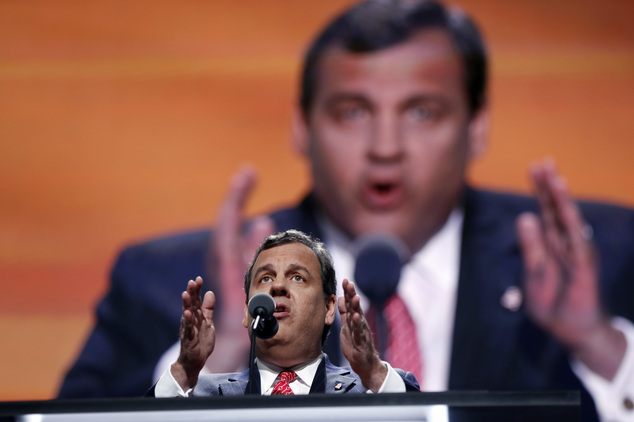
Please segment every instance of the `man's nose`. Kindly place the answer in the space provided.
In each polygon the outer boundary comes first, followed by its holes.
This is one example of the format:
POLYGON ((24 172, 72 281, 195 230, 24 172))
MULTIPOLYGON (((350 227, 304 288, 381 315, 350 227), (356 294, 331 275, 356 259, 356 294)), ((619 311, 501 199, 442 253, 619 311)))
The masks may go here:
POLYGON ((404 154, 402 134, 399 126, 397 117, 384 113, 376 116, 373 127, 372 133, 369 134, 369 141, 367 153, 369 158, 374 161, 385 162, 395 162, 401 160, 404 154))
POLYGON ((288 289, 287 282, 285 277, 277 277, 270 285, 269 289, 269 294, 274 297, 279 296, 286 296, 288 293, 288 289))

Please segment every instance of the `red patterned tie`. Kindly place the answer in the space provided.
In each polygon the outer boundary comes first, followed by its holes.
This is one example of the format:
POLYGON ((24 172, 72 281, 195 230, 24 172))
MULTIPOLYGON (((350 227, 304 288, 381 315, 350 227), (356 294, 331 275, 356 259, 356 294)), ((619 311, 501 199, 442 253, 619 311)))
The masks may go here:
POLYGON ((294 394, 290 387, 290 382, 294 381, 297 377, 296 373, 292 371, 284 371, 279 374, 280 379, 274 386, 271 395, 292 395, 294 394))
POLYGON ((393 367, 402 369, 413 373, 421 385, 423 380, 423 367, 421 354, 417 339, 416 327, 403 301, 396 293, 386 303, 384 307, 384 313, 388 327, 389 337, 386 355, 386 359, 393 367))

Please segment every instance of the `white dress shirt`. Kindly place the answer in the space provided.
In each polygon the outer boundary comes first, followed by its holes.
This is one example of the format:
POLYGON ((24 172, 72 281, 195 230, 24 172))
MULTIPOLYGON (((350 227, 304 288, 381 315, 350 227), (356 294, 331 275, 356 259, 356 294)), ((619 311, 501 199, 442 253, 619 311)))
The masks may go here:
MULTIPOLYGON (((397 292, 405 303, 417 327, 417 338, 423 362, 423 380, 419 380, 422 391, 443 391, 448 389, 448 383, 460 261, 460 254, 464 216, 462 210, 456 209, 451 214, 444 226, 434 235, 422 249, 414 253, 409 263, 404 266, 397 292)), ((615 317, 611 324, 625 335, 628 345, 625 356, 613 380, 608 381, 591 371, 578 361, 571 361, 572 369, 593 397, 601 420, 605 422, 634 422, 634 326, 631 321, 615 317)), ((355 266, 351 240, 322 215, 318 220, 324 234, 324 242, 332 255, 338 280, 338 296, 342 295, 341 281, 345 278, 353 282, 355 266)), ((521 290, 512 292, 520 295, 508 298, 508 307, 521 304, 521 290)), ((358 288, 363 310, 368 308, 368 300, 358 288)))
MULTIPOLYGON (((417 338, 423 359, 424 380, 420 380, 422 391, 443 391, 447 390, 458 279, 458 272, 460 264, 460 243, 463 219, 463 212, 458 209, 451 214, 443 228, 430 239, 425 247, 413 254, 410 260, 403 268, 397 292, 405 303, 417 327, 417 338)), ((333 258, 338 281, 337 297, 343 295, 341 281, 345 278, 354 283, 354 258, 352 250, 353 246, 346 236, 325 218, 321 218, 319 222, 325 237, 324 241, 333 258)), ((362 308, 367 310, 369 303, 361 291, 357 289, 361 299, 362 308)))
MULTIPOLYGON (((296 379, 288 384, 295 395, 302 395, 309 394, 311 386, 320 363, 325 356, 322 354, 315 359, 291 368, 282 368, 272 364, 256 359, 256 363, 260 374, 261 395, 270 395, 276 382, 279 380, 279 374, 283 371, 294 371, 297 375, 296 379)), ((180 397, 189 397, 194 389, 183 390, 173 376, 169 367, 160 378, 155 387, 155 397, 159 398, 180 397)), ((398 393, 406 391, 405 383, 395 370, 386 362, 382 362, 388 370, 386 378, 377 393, 398 393)), ((372 393, 371 389, 366 392, 372 393)))
MULTIPOLYGON (((409 263, 403 268, 401 280, 397 291, 405 303, 412 317, 417 324, 417 338, 423 361, 424 380, 420 380, 422 391, 443 391, 448 389, 448 382, 459 268, 463 214, 460 209, 453 211, 444 226, 428 242, 422 249, 414 253, 409 263)), ((592 372, 580 362, 572 361, 570 366, 594 398, 602 422, 634 421, 634 326, 631 321, 614 317, 612 325, 624 333, 628 344, 626 354, 613 380, 608 381, 592 372)), ((319 224, 324 236, 323 240, 332 255, 338 280, 337 297, 342 295, 341 281, 344 277, 354 282, 354 258, 350 240, 325 217, 320 215, 319 224)), ((155 380, 178 355, 179 346, 177 342, 164 357, 155 373, 155 380)), ((360 291, 363 309, 367 309, 368 301, 360 291)), ((508 299, 516 301, 517 297, 508 299)))

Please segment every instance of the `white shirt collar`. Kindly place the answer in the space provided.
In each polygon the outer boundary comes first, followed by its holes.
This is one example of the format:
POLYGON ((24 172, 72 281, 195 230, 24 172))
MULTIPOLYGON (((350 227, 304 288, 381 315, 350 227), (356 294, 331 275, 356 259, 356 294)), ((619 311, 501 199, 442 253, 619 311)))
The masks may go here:
MULTIPOLYGON (((414 252, 408 265, 412 265, 417 271, 431 272, 433 275, 432 279, 440 280, 444 283, 450 283, 447 287, 454 288, 457 284, 458 276, 459 248, 462 232, 464 213, 462 208, 456 207, 451 213, 444 224, 438 232, 434 234, 422 248, 414 252)), ((353 241, 337 227, 333 223, 323 212, 318 217, 318 224, 322 228, 324 240, 333 257, 346 257, 344 262, 335 261, 337 269, 338 276, 345 278, 352 279, 354 274, 354 260, 352 248, 353 241), (344 272, 339 273, 340 269, 344 272)), ((343 292, 338 291, 338 297, 343 292)))
MULTIPOLYGON (((270 394, 278 376, 283 371, 294 371, 297 375, 297 379, 293 382, 298 381, 309 390, 313 381, 318 367, 324 357, 323 353, 316 358, 308 362, 303 363, 290 368, 283 368, 258 359, 257 363, 260 374, 261 387, 263 394, 270 394)), ((294 393, 297 390, 290 383, 294 393)))
MULTIPOLYGON (((420 250, 414 252, 410 260, 403 268, 397 291, 405 303, 412 317, 416 322, 417 340, 422 352, 425 376, 422 381, 423 391, 443 391, 447 389, 456 301, 460 262, 460 253, 464 212, 462 208, 455 208, 443 226, 420 250)), ((322 214, 318 222, 323 231, 324 240, 333 258, 338 278, 337 295, 342 296, 341 280, 346 277, 353 282, 355 261, 351 240, 322 214)), ((363 309, 367 309, 368 301, 358 289, 363 309)))
POLYGON ((432 236, 429 240, 421 249, 414 253, 410 261, 410 265, 417 271, 422 271, 428 274, 428 280, 436 280, 440 282, 447 288, 454 288, 457 284, 458 280, 460 245, 464 215, 462 208, 455 208, 451 213, 445 223, 437 233, 432 236))

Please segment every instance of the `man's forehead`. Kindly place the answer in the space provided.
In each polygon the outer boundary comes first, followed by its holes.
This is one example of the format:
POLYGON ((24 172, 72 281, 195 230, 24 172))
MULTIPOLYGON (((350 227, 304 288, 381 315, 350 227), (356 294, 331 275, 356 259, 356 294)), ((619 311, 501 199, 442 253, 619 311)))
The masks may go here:
POLYGON ((401 105, 416 98, 441 98, 458 106, 468 107, 464 83, 464 66, 447 33, 440 29, 429 29, 421 32, 405 42, 376 52, 359 54, 346 52, 341 48, 333 49, 321 60, 317 74, 314 111, 329 103, 335 97, 341 95, 358 95, 384 106, 401 105))
POLYGON ((448 33, 440 28, 432 28, 419 31, 404 41, 382 49, 365 53, 348 52, 344 47, 337 45, 325 50, 319 64, 321 76, 328 75, 332 72, 337 75, 348 76, 353 76, 357 73, 362 72, 375 76, 388 75, 399 76, 419 71, 422 66, 431 66, 436 63, 443 63, 452 62, 461 65, 460 58, 448 33))
POLYGON ((310 270, 310 267, 315 265, 319 266, 319 261, 315 253, 307 246, 301 243, 293 242, 273 247, 262 251, 257 258, 254 267, 256 271, 265 266, 285 266, 298 265, 303 266, 310 270))

